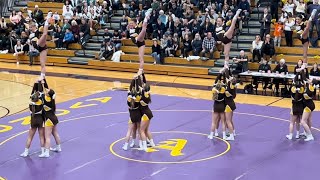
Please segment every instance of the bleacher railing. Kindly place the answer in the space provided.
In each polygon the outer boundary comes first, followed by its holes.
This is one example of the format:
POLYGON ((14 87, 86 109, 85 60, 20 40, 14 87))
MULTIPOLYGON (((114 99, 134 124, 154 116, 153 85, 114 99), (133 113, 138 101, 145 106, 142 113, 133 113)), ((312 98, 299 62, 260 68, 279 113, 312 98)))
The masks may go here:
POLYGON ((1 17, 5 16, 6 13, 12 10, 12 8, 14 4, 17 0, 0 0, 0 13, 1 17))

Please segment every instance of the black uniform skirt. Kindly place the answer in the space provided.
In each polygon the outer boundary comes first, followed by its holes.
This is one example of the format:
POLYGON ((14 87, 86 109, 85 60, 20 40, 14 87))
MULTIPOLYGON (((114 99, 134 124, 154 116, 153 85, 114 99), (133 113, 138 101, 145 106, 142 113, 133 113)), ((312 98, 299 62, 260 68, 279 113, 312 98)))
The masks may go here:
POLYGON ((149 107, 147 106, 143 106, 140 108, 141 114, 143 117, 144 115, 148 117, 148 120, 151 120, 153 118, 153 114, 149 107))
POLYGON ((292 104, 292 115, 302 115, 303 113, 304 106, 303 102, 297 102, 293 101, 292 104))
POLYGON ((223 113, 225 110, 225 102, 223 101, 214 101, 213 110, 215 112, 219 113, 223 113))
POLYGON ((229 110, 227 108, 228 105, 231 110, 232 111, 236 110, 236 105, 233 99, 233 97, 229 97, 231 98, 225 98, 225 103, 226 109, 225 107, 225 112, 229 112, 229 110))
POLYGON ((38 128, 43 127, 44 118, 42 114, 36 114, 33 116, 31 116, 31 121, 30 125, 31 123, 31 128, 38 128))
POLYGON ((138 48, 145 45, 145 41, 144 40, 142 41, 143 42, 137 41, 135 37, 132 37, 131 39, 133 43, 137 45, 138 48))
POLYGON ((315 107, 315 105, 313 101, 314 100, 309 99, 311 100, 306 100, 302 103, 304 103, 304 112, 310 112, 314 111, 315 107))
POLYGON ((129 109, 130 119, 132 123, 137 123, 141 121, 141 117, 142 117, 140 109, 129 109))
POLYGON ((53 111, 46 111, 45 114, 45 126, 48 127, 57 125, 59 122, 57 117, 53 111))

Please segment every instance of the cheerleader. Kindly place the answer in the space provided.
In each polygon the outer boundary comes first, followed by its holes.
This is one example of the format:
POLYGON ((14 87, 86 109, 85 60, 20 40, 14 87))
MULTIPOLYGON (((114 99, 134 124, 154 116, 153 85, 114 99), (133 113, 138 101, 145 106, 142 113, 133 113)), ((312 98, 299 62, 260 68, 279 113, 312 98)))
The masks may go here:
POLYGON ((225 98, 225 94, 226 88, 224 83, 220 80, 222 76, 222 74, 218 76, 214 85, 213 86, 212 91, 213 95, 212 98, 214 102, 213 108, 212 119, 211 131, 209 135, 208 136, 209 139, 213 139, 213 136, 217 134, 217 127, 220 119, 222 120, 223 138, 224 139, 226 139, 226 134, 225 129, 226 129, 224 121, 225 117, 225 101, 224 103, 225 98))
POLYGON ((226 138, 226 141, 227 140, 234 141, 235 131, 233 120, 233 113, 236 108, 236 104, 235 104, 234 100, 236 96, 236 79, 232 76, 230 76, 230 72, 229 69, 225 69, 225 71, 226 83, 225 100, 225 122, 229 131, 229 137, 226 138))
POLYGON ((311 131, 311 121, 312 113, 315 108, 315 105, 312 99, 313 97, 315 88, 314 83, 312 80, 308 79, 306 83, 305 84, 305 91, 303 95, 303 101, 304 107, 302 116, 301 120, 301 124, 303 127, 306 133, 306 139, 303 141, 309 141, 314 140, 314 138, 311 131))
POLYGON ((132 81, 130 87, 130 91, 128 92, 127 99, 127 103, 129 111, 130 118, 129 120, 127 133, 125 139, 126 142, 125 143, 122 148, 124 150, 128 150, 128 147, 130 140, 131 135, 138 129, 140 132, 140 126, 141 116, 142 118, 141 112, 139 108, 140 104, 141 96, 138 91, 137 78, 136 76, 132 81))
POLYGON ((299 40, 301 40, 303 47, 303 53, 304 63, 307 63, 307 55, 309 44, 309 30, 311 26, 311 24, 316 14, 317 10, 315 9, 314 9, 311 14, 308 21, 303 22, 304 16, 301 14, 299 14, 296 18, 296 29, 298 36, 299 40))
MULTIPOLYGON (((43 103, 41 99, 41 96, 39 91, 35 91, 30 97, 31 101, 29 105, 30 112, 31 117, 31 121, 30 123, 31 127, 29 130, 28 138, 27 139, 26 146, 24 152, 19 156, 23 157, 27 157, 29 154, 29 149, 32 142, 34 136, 37 130, 38 130, 39 134, 41 149, 41 155, 44 151, 45 138, 44 137, 44 130, 43 126, 44 118, 42 113, 43 107, 43 103)), ((34 86, 39 86, 32 89, 40 89, 40 82, 36 83, 35 82, 34 86)))
MULTIPOLYGON (((216 24, 216 30, 217 40, 222 42, 224 44, 224 48, 225 62, 228 66, 229 62, 229 54, 231 47, 232 41, 234 34, 237 20, 242 10, 240 9, 238 9, 231 22, 231 24, 228 30, 225 32, 223 25, 224 25, 224 20, 222 17, 218 17, 216 24)), ((227 24, 230 23, 228 20, 227 24)))
POLYGON ((287 139, 291 140, 293 136, 293 133, 294 125, 296 125, 296 134, 295 138, 298 139, 299 139, 300 133, 299 135, 300 127, 300 120, 303 113, 304 106, 303 101, 304 85, 304 81, 302 77, 301 78, 301 73, 300 73, 296 75, 293 81, 293 83, 290 89, 291 93, 292 105, 290 122, 289 129, 289 134, 287 135, 286 136, 287 139))
POLYGON ((54 90, 46 88, 44 84, 48 84, 43 80, 41 81, 43 90, 42 99, 44 104, 43 106, 45 121, 44 125, 45 129, 45 149, 43 153, 39 155, 39 157, 44 158, 46 158, 50 156, 49 151, 50 150, 57 152, 61 152, 61 144, 60 137, 57 130, 57 125, 59 122, 57 117, 55 114, 56 109, 55 98, 56 94, 55 94, 54 90), (50 149, 50 144, 51 144, 50 140, 51 134, 54 136, 56 143, 56 147, 50 149))
POLYGON ((141 90, 140 110, 142 115, 141 120, 140 130, 142 142, 142 148, 139 149, 142 150, 146 151, 147 149, 147 140, 152 148, 153 147, 156 146, 155 145, 153 141, 151 132, 149 130, 150 122, 153 117, 153 114, 148 105, 151 103, 150 86, 150 85, 146 83, 146 79, 144 73, 142 73, 142 74, 139 79, 140 79, 142 85, 141 90))
POLYGON ((33 33, 31 34, 30 35, 31 42, 33 46, 34 47, 39 51, 40 55, 41 73, 40 78, 43 79, 44 79, 46 71, 45 64, 47 60, 47 45, 46 45, 48 30, 49 22, 52 16, 52 12, 49 12, 47 16, 46 20, 43 27, 43 33, 39 39, 38 38, 39 30, 38 32, 37 27, 35 23, 33 23, 30 25, 30 29, 31 27, 33 33))
POLYGON ((127 30, 128 35, 126 36, 130 37, 133 42, 134 43, 136 44, 138 48, 139 60, 140 63, 139 68, 138 75, 141 75, 143 71, 144 59, 145 45, 145 41, 144 39, 146 34, 147 24, 148 21, 150 17, 152 10, 153 9, 149 9, 145 14, 145 18, 142 24, 142 27, 140 33, 138 34, 140 28, 139 27, 137 24, 137 20, 136 19, 132 19, 129 21, 128 28, 128 32, 127 30))

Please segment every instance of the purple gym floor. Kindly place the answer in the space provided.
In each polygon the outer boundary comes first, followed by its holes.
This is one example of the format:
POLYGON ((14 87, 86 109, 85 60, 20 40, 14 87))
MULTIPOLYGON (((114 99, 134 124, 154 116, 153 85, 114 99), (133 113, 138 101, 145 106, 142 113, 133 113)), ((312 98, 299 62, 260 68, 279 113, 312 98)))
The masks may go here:
MULTIPOLYGON (((68 114, 60 116, 59 132, 62 139, 62 153, 51 153, 51 157, 47 159, 38 158, 40 148, 38 136, 35 136, 31 149, 31 156, 26 158, 18 157, 23 152, 29 125, 21 125, 21 121, 9 123, 9 122, 29 115, 25 113, 7 117, 0 120, 0 125, 8 125, 14 127, 9 131, 0 133, 0 177, 9 180, 72 180, 79 179, 102 180, 120 180, 128 179, 132 180, 151 179, 159 180, 170 179, 193 180, 202 179, 232 180, 236 179, 253 180, 287 179, 295 180, 320 178, 320 173, 318 163, 320 159, 319 130, 313 129, 316 141, 306 143, 302 140, 288 140, 284 137, 288 132, 289 109, 265 106, 238 104, 234 118, 237 134, 236 141, 228 143, 220 139, 209 140, 206 136, 210 129, 212 101, 168 96, 153 95, 151 107, 155 116, 151 124, 151 130, 154 134, 154 139, 156 143, 167 141, 167 148, 156 148, 147 153, 132 149, 122 151, 123 138, 127 130, 128 116, 126 102, 126 92, 120 91, 108 91, 58 104, 57 108, 70 111, 68 114)), ((319 127, 320 114, 316 111, 313 116, 315 127, 319 127)), ((52 138, 52 144, 56 144, 52 138)), ((57 113, 61 113, 60 109, 57 113)))

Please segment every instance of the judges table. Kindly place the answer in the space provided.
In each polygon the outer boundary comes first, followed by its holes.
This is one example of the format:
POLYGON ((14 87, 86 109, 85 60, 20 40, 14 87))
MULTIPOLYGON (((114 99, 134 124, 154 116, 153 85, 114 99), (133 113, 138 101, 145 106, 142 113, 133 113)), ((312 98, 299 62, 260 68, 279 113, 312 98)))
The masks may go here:
MULTIPOLYGON (((243 72, 238 75, 242 76, 246 76, 259 77, 263 78, 264 77, 272 78, 287 79, 294 79, 295 75, 293 74, 285 74, 273 73, 269 72, 271 73, 266 73, 254 71, 245 71, 247 72, 243 72)), ((309 79, 315 79, 319 80, 319 77, 315 76, 309 76, 309 79)))

